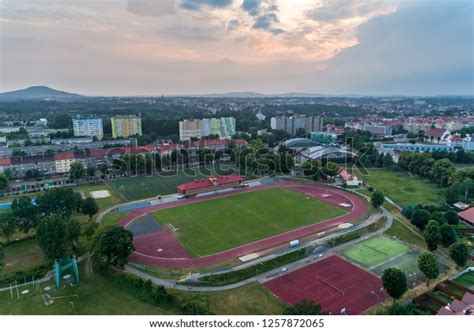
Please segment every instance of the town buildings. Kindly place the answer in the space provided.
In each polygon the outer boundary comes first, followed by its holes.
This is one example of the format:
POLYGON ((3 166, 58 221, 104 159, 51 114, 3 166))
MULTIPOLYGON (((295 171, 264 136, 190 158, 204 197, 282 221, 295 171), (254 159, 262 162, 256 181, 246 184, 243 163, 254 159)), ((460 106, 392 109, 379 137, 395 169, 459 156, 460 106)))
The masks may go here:
POLYGON ((294 137, 299 129, 304 129, 305 133, 307 134, 311 132, 322 131, 323 123, 323 118, 320 116, 316 116, 308 117, 304 115, 297 115, 293 116, 277 116, 271 118, 271 126, 272 130, 284 130, 294 137))
POLYGON ((74 118, 73 121, 73 126, 74 136, 79 137, 96 137, 98 141, 103 139, 103 123, 101 118, 74 118))
POLYGON ((184 120, 179 122, 179 133, 180 141, 186 141, 192 138, 196 138, 198 139, 212 135, 215 135, 223 139, 229 139, 236 134, 236 122, 235 118, 231 117, 224 117, 222 118, 208 118, 202 119, 184 120))
POLYGON ((118 115, 120 116, 115 116, 111 118, 112 134, 113 138, 126 138, 138 135, 142 135, 142 130, 141 115, 118 115))

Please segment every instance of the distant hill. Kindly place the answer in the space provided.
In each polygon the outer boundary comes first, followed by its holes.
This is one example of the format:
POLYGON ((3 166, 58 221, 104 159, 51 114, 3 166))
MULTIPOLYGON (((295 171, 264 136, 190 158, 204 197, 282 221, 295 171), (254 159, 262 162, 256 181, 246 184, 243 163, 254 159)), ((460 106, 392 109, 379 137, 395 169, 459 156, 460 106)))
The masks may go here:
POLYGON ((8 92, 0 93, 0 101, 26 100, 58 100, 78 98, 82 97, 81 95, 57 90, 44 86, 33 86, 25 89, 8 92))
POLYGON ((329 96, 324 94, 308 93, 302 93, 296 92, 292 93, 270 94, 265 94, 253 92, 230 92, 228 93, 201 94, 197 95, 184 95, 182 96, 199 97, 222 98, 266 98, 264 97, 273 98, 307 98, 322 97, 329 96))

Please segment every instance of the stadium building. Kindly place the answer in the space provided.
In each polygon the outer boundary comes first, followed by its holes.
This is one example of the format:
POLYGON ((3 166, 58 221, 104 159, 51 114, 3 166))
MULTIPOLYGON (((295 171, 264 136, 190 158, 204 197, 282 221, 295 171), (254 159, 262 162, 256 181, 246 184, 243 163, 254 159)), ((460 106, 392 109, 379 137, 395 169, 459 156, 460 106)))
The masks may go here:
POLYGON ((205 179, 201 179, 179 185, 177 187, 178 192, 183 195, 192 195, 219 190, 229 188, 233 188, 241 186, 244 180, 241 176, 235 175, 228 176, 212 176, 205 179))

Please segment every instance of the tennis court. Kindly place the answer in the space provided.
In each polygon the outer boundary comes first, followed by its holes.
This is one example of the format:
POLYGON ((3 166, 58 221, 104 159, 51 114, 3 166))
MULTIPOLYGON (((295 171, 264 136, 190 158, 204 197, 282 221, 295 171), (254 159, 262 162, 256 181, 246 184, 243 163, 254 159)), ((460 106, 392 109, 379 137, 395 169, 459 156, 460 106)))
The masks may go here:
POLYGON ((402 255, 410 250, 410 247, 400 242, 382 235, 362 241, 342 251, 342 254, 349 259, 367 268, 373 268, 386 261, 402 255))
POLYGON ((271 280, 263 284, 269 289, 278 297, 286 303, 292 305, 297 303, 304 299, 308 299, 313 300, 321 305, 323 311, 332 314, 359 314, 386 298, 386 293, 382 290, 382 285, 379 278, 336 256, 332 256, 325 259, 271 280))

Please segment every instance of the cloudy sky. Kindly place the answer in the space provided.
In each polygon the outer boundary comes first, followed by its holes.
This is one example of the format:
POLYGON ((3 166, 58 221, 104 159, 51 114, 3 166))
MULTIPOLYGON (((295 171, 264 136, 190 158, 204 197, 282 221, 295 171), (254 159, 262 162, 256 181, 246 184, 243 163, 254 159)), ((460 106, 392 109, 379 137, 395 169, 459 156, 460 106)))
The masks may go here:
POLYGON ((389 0, 385 1, 331 0, 1 0, 0 5, 0 91, 6 91, 33 85, 46 85, 56 88, 89 95, 145 95, 211 93, 238 91, 250 91, 266 93, 299 92, 384 95, 395 94, 422 95, 473 94, 474 67, 473 2, 469 0, 389 0))

